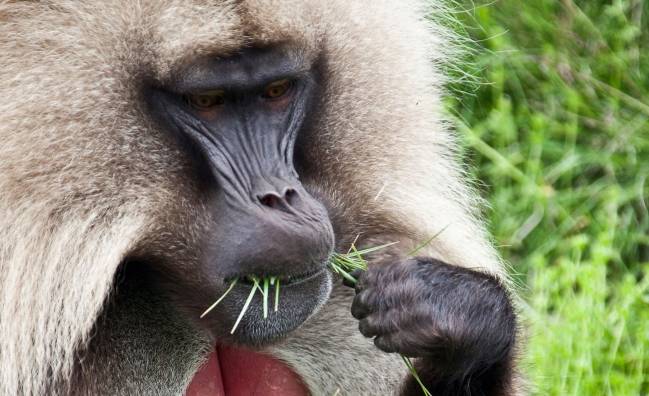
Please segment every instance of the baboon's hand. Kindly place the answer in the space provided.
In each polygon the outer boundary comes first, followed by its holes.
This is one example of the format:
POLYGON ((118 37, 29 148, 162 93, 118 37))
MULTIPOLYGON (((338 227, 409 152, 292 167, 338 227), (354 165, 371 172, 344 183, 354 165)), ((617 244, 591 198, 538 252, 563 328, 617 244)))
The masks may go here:
MULTIPOLYGON (((415 366, 420 377, 433 394, 478 394, 483 395, 508 394, 512 375, 511 371, 516 335, 516 318, 507 291, 497 278, 487 274, 447 264, 433 259, 416 258, 397 263, 373 266, 366 272, 354 274, 360 277, 355 287, 357 294, 352 305, 352 315, 359 320, 359 329, 364 336, 373 338, 376 346, 386 352, 395 352, 417 359, 415 366)), ((417 385, 411 377, 404 387, 405 394, 422 394, 417 385)))

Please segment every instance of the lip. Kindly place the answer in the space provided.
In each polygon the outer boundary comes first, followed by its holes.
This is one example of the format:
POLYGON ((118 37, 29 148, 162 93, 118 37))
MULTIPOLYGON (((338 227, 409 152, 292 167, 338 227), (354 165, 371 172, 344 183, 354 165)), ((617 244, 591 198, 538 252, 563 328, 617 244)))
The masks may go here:
POLYGON ((332 285, 332 275, 325 267, 313 272, 301 274, 290 283, 281 283, 278 310, 274 311, 274 286, 270 286, 268 301, 268 315, 264 318, 263 307, 263 295, 258 290, 253 292, 250 303, 241 320, 233 333, 232 330, 255 286, 242 282, 238 282, 220 304, 201 321, 208 327, 215 339, 227 344, 247 345, 255 347, 269 344, 286 337, 289 333, 297 328, 311 316, 316 313, 328 298, 332 285))
MULTIPOLYGON (((287 287, 296 286, 309 281, 323 274, 327 270, 327 266, 313 271, 302 273, 303 274, 284 276, 273 276, 281 281, 281 287, 287 287)), ((232 276, 225 278, 225 283, 230 284, 234 279, 238 279, 241 284, 249 286, 253 286, 254 282, 249 279, 254 276, 258 279, 263 279, 265 276, 254 274, 242 274, 237 276, 232 276)))

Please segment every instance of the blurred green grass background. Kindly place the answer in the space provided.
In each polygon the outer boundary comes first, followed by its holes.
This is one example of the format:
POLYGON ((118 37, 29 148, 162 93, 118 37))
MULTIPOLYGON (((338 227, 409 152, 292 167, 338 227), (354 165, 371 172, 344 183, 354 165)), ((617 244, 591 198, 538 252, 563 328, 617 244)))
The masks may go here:
POLYGON ((456 98, 449 102, 478 186, 491 205, 487 212, 496 243, 510 266, 523 301, 521 306, 527 330, 526 350, 522 357, 523 369, 536 395, 649 395, 649 130, 649 2, 641 0, 504 0, 489 2, 457 1, 455 14, 465 33, 475 41, 468 59, 474 81, 461 80, 453 85, 456 98))

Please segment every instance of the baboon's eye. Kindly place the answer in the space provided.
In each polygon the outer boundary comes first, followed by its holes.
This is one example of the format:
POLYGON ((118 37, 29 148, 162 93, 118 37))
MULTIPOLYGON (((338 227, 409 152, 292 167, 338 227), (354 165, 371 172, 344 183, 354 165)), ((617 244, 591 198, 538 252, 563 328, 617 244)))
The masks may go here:
POLYGON ((288 93, 292 86, 292 81, 287 79, 283 79, 271 83, 265 87, 262 97, 266 99, 278 99, 284 97, 288 93))
POLYGON ((212 91, 204 92, 196 94, 191 94, 186 96, 188 103, 198 110, 202 111, 209 110, 215 107, 225 105, 225 92, 221 90, 212 91))

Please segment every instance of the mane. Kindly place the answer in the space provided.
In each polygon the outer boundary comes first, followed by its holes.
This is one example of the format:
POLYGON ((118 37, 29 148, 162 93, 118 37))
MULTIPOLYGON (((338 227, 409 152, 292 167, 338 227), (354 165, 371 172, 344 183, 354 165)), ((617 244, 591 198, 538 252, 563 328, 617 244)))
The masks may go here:
MULTIPOLYGON (((284 23, 286 30, 316 33, 308 21, 295 17, 297 8, 309 6, 293 2, 223 1, 217 7, 174 0, 163 2, 117 1, 110 7, 81 2, 27 2, 0 0, 0 141, 0 268, 0 394, 48 394, 54 384, 65 383, 73 371, 76 352, 89 341, 93 327, 111 292, 118 267, 152 227, 151 200, 126 198, 129 185, 116 180, 125 175, 103 175, 99 181, 92 172, 120 161, 118 171, 130 170, 127 155, 108 154, 93 146, 95 140, 106 139, 125 122, 124 133, 137 140, 143 131, 127 124, 136 118, 126 99, 104 94, 107 86, 122 94, 139 56, 151 66, 153 79, 162 76, 182 60, 241 47, 242 23, 237 13, 246 6, 277 11, 265 21, 265 11, 248 17, 260 18, 260 27, 284 23), (121 42, 113 44, 125 52, 117 54, 103 46, 105 40, 113 40, 117 30, 122 40, 139 36, 132 48, 121 42), (123 69, 92 70, 103 61, 117 59, 127 64, 123 69), (113 111, 97 112, 93 104, 79 97, 81 91, 100 105, 116 101, 113 111), (167 39, 153 56, 145 44, 155 34, 167 39), (76 86, 60 77, 69 75, 80 76, 76 86), (93 160, 97 168, 84 170, 85 162, 93 160), (80 42, 93 44, 86 48, 80 42)), ((351 70, 345 62, 332 64, 340 85, 349 88, 332 107, 332 113, 351 106, 347 120, 325 120, 322 137, 341 147, 359 147, 353 132, 384 128, 390 131, 405 129, 404 137, 393 137, 409 155, 400 172, 392 171, 394 145, 374 139, 365 149, 388 161, 357 177, 376 176, 380 181, 352 180, 372 198, 387 185, 380 202, 398 218, 413 219, 412 229, 419 230, 414 237, 425 240, 447 224, 437 224, 438 216, 461 222, 460 227, 450 227, 441 237, 445 251, 429 250, 466 266, 479 260, 492 262, 490 270, 498 271, 499 261, 491 248, 474 237, 485 233, 479 222, 466 213, 479 202, 464 184, 447 179, 461 179, 462 171, 454 163, 455 143, 443 119, 439 97, 448 79, 444 71, 463 50, 463 43, 449 26, 451 16, 443 2, 377 0, 380 17, 368 15, 364 3, 351 0, 335 0, 338 7, 319 7, 332 42, 328 50, 344 61, 359 58, 358 70, 351 70), (406 64, 391 51, 403 51, 404 37, 397 44, 381 43, 390 62, 376 66, 375 50, 369 54, 345 32, 331 28, 340 17, 348 18, 351 11, 360 21, 365 16, 384 22, 410 40, 408 50, 416 58, 406 64), (421 99, 430 114, 403 126, 399 119, 413 113, 413 108, 376 109, 362 94, 392 72, 396 63, 404 76, 403 93, 412 107, 421 99), (438 154, 423 151, 432 143, 440 148, 438 154), (374 76, 368 71, 373 64, 381 74, 374 76), (444 197, 434 206, 430 197, 444 197), (421 180, 412 181, 411 175, 422 175, 421 180), (440 163, 431 165, 431 155, 440 163), (337 131, 345 131, 347 135, 333 135, 337 131)), ((368 158, 363 151, 343 153, 352 165, 368 158)), ((156 184, 155 175, 139 175, 133 185, 156 184)), ((159 202, 174 199, 160 189, 150 193, 159 202)), ((357 211, 366 217, 357 219, 359 224, 371 224, 373 213, 357 211)), ((260 38, 291 34, 283 32, 259 32, 260 38)), ((360 26, 352 34, 369 34, 370 26, 360 26)), ((342 181, 328 180, 333 192, 342 181)), ((343 168, 330 173, 354 174, 343 168)), ((159 169, 169 166, 160 158, 159 169)))
MULTIPOLYGON (((47 394, 48 387, 71 374, 76 349, 87 340, 90 331, 109 294, 116 269, 134 243, 142 228, 142 220, 129 216, 125 210, 110 214, 97 208, 89 212, 72 211, 56 214, 59 209, 31 203, 13 207, 11 202, 1 202, 0 209, 0 304, 0 366, 13 369, 0 371, 0 394, 47 394)), ((5 191, 6 185, 0 184, 0 190, 5 191)))

